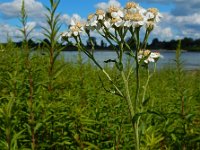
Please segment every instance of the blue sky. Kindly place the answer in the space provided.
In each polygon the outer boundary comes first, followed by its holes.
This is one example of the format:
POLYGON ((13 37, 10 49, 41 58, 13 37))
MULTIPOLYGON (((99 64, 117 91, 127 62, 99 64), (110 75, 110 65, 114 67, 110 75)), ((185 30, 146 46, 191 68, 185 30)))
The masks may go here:
MULTIPOLYGON (((163 15, 161 22, 155 29, 151 37, 153 38, 157 37, 161 40, 168 41, 172 39, 176 39, 185 37, 200 38, 200 0, 190 0, 190 2, 187 0, 135 0, 134 2, 139 3, 142 7, 147 8, 154 7, 158 8, 163 15)), ((71 17, 74 15, 78 15, 83 19, 87 18, 87 15, 95 11, 97 7, 103 6, 116 3, 124 6, 128 0, 61 0, 58 11, 61 13, 61 18, 64 25, 62 29, 64 30, 67 26, 71 17)), ((22 0, 0 0, 0 42, 6 41, 7 35, 15 39, 20 33, 16 29, 20 25, 18 20, 21 3, 22 0)), ((29 17, 29 25, 36 28, 33 37, 38 38, 42 38, 41 30, 37 27, 45 25, 45 20, 43 15, 45 11, 45 7, 43 6, 49 5, 49 0, 25 0, 25 7, 27 8, 29 17)))

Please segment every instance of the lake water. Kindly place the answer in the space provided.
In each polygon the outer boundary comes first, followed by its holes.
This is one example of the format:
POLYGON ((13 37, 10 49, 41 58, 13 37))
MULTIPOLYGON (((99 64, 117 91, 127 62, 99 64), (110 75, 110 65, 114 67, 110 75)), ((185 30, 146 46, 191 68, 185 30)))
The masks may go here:
MULTIPOLYGON (((188 70, 199 69, 200 69, 200 52, 191 52, 183 51, 181 55, 181 59, 183 63, 183 67, 188 70)), ((160 58, 157 64, 158 68, 162 68, 168 66, 174 66, 175 62, 174 60, 175 58, 175 51, 171 51, 161 50, 163 51, 159 51, 163 57, 164 58, 160 58)), ((104 61, 110 59, 114 59, 117 57, 115 52, 109 51, 95 51, 94 55, 98 62, 102 65, 104 65, 104 61)), ((77 51, 65 51, 61 53, 63 55, 65 60, 68 61, 76 62, 78 53, 77 51)), ((86 55, 84 54, 82 54, 83 62, 88 62, 88 59, 86 55)), ((126 61, 128 58, 128 56, 126 55, 123 60, 126 61)))

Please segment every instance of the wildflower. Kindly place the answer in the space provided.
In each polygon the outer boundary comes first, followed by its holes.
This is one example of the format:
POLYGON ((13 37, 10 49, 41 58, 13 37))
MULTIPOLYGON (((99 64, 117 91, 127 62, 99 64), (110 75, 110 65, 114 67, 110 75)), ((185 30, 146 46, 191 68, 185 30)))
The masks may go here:
POLYGON ((110 27, 111 29, 111 24, 112 26, 111 21, 112 20, 108 19, 104 21, 104 23, 105 27, 109 29, 110 27))
POLYGON ((126 7, 126 9, 137 8, 138 6, 136 3, 132 2, 127 2, 125 9, 126 7))
POLYGON ((111 15, 111 17, 116 19, 117 18, 123 18, 124 17, 124 13, 123 12, 119 7, 111 6, 109 8, 109 12, 111 15))
POLYGON ((130 26, 135 27, 136 27, 144 25, 146 21, 144 17, 139 13, 132 13, 130 12, 126 14, 124 20, 125 18, 125 21, 124 26, 128 27, 132 27, 130 26))
POLYGON ((103 20, 105 17, 105 11, 101 9, 97 9, 96 13, 95 13, 97 17, 98 20, 103 20))
POLYGON ((90 14, 88 17, 86 25, 85 25, 87 30, 93 30, 98 26, 98 22, 97 17, 95 14, 90 14))
POLYGON ((111 24, 117 26, 115 27, 119 27, 122 26, 124 22, 123 21, 121 18, 112 18, 111 20, 111 24))
POLYGON ((73 18, 72 20, 71 18, 71 22, 69 27, 69 31, 64 33, 63 35, 64 35, 69 38, 73 36, 75 36, 75 37, 79 35, 80 33, 84 31, 84 24, 79 21, 77 21, 77 20, 73 18))
POLYGON ((160 21, 160 18, 163 16, 159 13, 158 9, 154 8, 149 8, 146 13, 146 16, 148 19, 149 20, 156 22, 156 23, 160 21))
POLYGON ((154 59, 155 62, 157 62, 160 57, 161 59, 162 55, 160 53, 156 52, 152 52, 150 55, 150 57, 154 59))
POLYGON ((128 2, 126 5, 125 9, 128 11, 126 12, 130 12, 134 13, 138 12, 139 5, 133 2, 128 2))
POLYGON ((160 53, 156 52, 152 52, 149 50, 143 50, 145 51, 142 50, 138 52, 138 60, 141 61, 143 60, 145 64, 146 62, 147 64, 151 62, 157 62, 160 57, 161 57, 160 53))

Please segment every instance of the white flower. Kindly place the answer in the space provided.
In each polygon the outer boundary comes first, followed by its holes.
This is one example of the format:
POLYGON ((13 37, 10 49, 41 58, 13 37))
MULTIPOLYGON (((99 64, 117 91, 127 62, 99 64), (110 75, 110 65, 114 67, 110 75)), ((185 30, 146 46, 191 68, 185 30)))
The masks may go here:
POLYGON ((150 58, 154 59, 155 63, 159 58, 163 57, 160 53, 156 52, 151 52, 150 57, 150 58))
POLYGON ((124 25, 124 21, 120 18, 112 18, 111 21, 111 25, 115 25, 116 27, 120 27, 124 25))
POLYGON ((123 18, 124 16, 124 14, 122 10, 119 10, 115 12, 111 12, 112 19, 113 18, 123 18))
POLYGON ((132 2, 128 2, 127 1, 126 6, 125 8, 127 13, 129 12, 134 13, 138 12, 139 6, 139 4, 132 2))
POLYGON ((108 10, 109 21, 110 21, 111 26, 114 25, 115 27, 119 27, 123 25, 124 23, 123 19, 124 15, 124 12, 118 7, 114 6, 110 6, 108 10))
POLYGON ((95 13, 97 17, 98 20, 103 20, 105 17, 105 11, 100 9, 97 9, 96 13, 95 13))
POLYGON ((124 16, 124 12, 122 11, 123 10, 118 7, 114 6, 110 6, 108 9, 108 11, 110 14, 112 18, 123 18, 124 16))
POLYGON ((86 25, 85 25, 87 30, 92 30, 92 31, 96 29, 98 25, 98 23, 97 16, 93 14, 90 14, 88 17, 86 25))
POLYGON ((151 62, 157 62, 157 60, 161 57, 163 57, 159 54, 161 53, 155 52, 151 52, 150 50, 146 50, 142 51, 143 50, 139 51, 138 55, 138 59, 139 61, 144 60, 144 63, 148 63, 147 64, 151 62))
POLYGON ((67 32, 63 33, 63 36, 65 36, 69 38, 73 36, 77 36, 82 32, 84 31, 84 27, 83 23, 82 23, 76 19, 74 18, 72 18, 70 23, 69 30, 67 32))
POLYGON ((109 19, 104 21, 104 25, 107 29, 111 28, 111 20, 109 19))
POLYGON ((146 16, 148 20, 151 20, 157 23, 161 20, 159 19, 163 16, 159 13, 158 9, 154 8, 149 8, 146 13, 146 16))
POLYGON ((128 27, 132 27, 131 26, 135 28, 135 27, 142 26, 146 23, 146 19, 142 14, 138 13, 133 13, 130 12, 126 13, 124 18, 125 20, 124 26, 128 27))

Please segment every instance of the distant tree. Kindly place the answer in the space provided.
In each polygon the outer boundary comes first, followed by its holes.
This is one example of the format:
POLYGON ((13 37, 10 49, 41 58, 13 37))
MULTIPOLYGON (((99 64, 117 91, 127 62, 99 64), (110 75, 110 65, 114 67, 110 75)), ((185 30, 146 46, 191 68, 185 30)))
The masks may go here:
POLYGON ((182 47, 188 48, 192 46, 193 44, 193 39, 191 38, 185 38, 181 40, 182 42, 182 47))
POLYGON ((158 39, 156 38, 152 40, 151 47, 154 48, 158 48, 159 43, 160 43, 158 39))
POLYGON ((107 45, 102 39, 101 42, 100 46, 103 48, 107 47, 107 45))
POLYGON ((31 47, 35 47, 36 45, 36 43, 31 39, 28 40, 28 45, 31 47))

